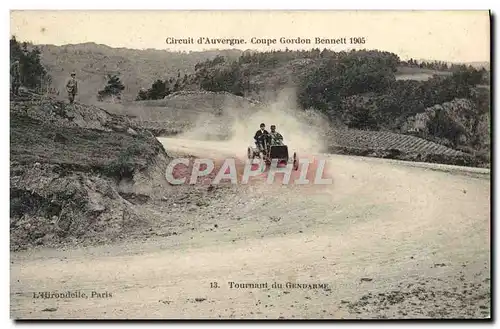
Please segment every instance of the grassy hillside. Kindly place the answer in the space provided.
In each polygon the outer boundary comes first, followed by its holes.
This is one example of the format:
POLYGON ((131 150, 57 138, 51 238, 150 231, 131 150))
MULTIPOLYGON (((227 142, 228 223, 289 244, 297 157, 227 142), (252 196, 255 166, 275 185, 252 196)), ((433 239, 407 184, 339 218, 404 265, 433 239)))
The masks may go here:
POLYGON ((84 102, 95 101, 97 92, 104 87, 107 81, 106 74, 120 74, 120 79, 125 84, 124 100, 134 100, 140 88, 148 88, 154 80, 175 77, 180 73, 182 75, 194 72, 194 67, 196 63, 221 55, 234 59, 238 57, 241 52, 236 50, 209 51, 184 53, 150 49, 140 50, 121 48, 114 48, 93 43, 60 46, 48 45, 39 45, 41 52, 41 59, 48 72, 53 78, 55 88, 64 93, 64 84, 71 71, 75 71, 80 82, 80 90, 79 99, 84 102))
MULTIPOLYGON (((220 54, 230 60, 238 59, 243 52, 236 50, 229 50, 194 52, 171 52, 153 49, 138 49, 114 48, 104 45, 92 43, 59 46, 51 45, 36 45, 40 47, 42 62, 53 79, 55 88, 60 91, 64 91, 64 83, 72 70, 76 71, 81 82, 80 100, 87 102, 94 101, 98 90, 102 89, 106 82, 106 74, 120 74, 121 79, 125 86, 124 95, 124 100, 134 100, 140 88, 149 88, 156 79, 176 78, 179 73, 182 75, 194 73, 196 64, 213 59, 220 54)), ((285 85, 289 85, 295 82, 299 76, 307 71, 311 59, 303 58, 297 58, 279 62, 272 67, 264 67, 260 70, 254 68, 250 80, 255 90, 254 95, 275 90, 285 85)), ((426 80, 435 75, 446 75, 451 73, 447 72, 425 68, 400 66, 396 75, 396 79, 407 80, 426 80)))

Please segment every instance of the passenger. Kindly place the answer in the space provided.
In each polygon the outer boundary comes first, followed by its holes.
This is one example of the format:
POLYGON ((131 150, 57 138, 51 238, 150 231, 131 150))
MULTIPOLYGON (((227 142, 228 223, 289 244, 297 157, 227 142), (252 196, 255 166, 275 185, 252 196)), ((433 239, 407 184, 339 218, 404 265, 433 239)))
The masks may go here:
POLYGON ((283 137, 280 133, 276 131, 276 127, 275 125, 271 125, 271 134, 270 132, 271 144, 272 146, 279 145, 284 145, 283 142, 283 137))

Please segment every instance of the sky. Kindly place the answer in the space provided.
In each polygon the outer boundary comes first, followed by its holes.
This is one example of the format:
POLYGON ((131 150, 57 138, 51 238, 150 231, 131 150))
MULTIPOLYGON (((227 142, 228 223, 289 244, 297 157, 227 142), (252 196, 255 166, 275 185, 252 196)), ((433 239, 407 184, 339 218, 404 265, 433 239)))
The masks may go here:
POLYGON ((490 20, 488 11, 278 11, 89 11, 39 11, 10 11, 10 33, 22 41, 28 41, 38 44, 49 44, 60 45, 93 42, 110 46, 138 49, 151 48, 184 51, 194 51, 217 48, 254 49, 258 50, 328 48, 338 51, 349 49, 378 49, 394 52, 404 59, 414 58, 455 62, 490 62, 490 20), (242 39, 247 43, 232 45, 197 44, 200 37, 207 38, 222 38, 242 39), (309 39, 311 44, 298 44, 282 43, 280 38, 293 39, 309 39), (167 44, 167 38, 178 39, 192 38, 193 44, 167 44), (274 44, 253 44, 251 38, 276 40, 274 44), (317 38, 335 40, 337 44, 315 43, 317 38), (364 43, 356 44, 350 43, 364 40, 364 43))

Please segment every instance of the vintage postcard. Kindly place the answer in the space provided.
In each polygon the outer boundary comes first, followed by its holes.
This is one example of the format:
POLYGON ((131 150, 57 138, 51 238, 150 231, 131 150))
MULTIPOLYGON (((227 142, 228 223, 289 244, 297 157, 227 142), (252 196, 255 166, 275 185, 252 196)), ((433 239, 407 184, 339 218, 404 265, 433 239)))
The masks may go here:
POLYGON ((364 319, 491 319, 491 122, 490 11, 21 11, 10 12, 10 314, 12 319, 364 319))

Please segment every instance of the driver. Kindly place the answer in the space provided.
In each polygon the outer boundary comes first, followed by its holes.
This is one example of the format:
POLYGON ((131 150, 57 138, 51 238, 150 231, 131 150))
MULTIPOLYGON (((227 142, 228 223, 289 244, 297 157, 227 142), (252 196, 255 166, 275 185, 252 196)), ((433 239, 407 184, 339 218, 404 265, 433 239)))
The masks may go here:
POLYGON ((275 125, 271 125, 271 131, 270 135, 271 141, 271 145, 283 145, 283 137, 280 133, 276 131, 276 127, 275 125))
POLYGON ((262 151, 263 150, 264 150, 262 137, 263 138, 267 138, 269 137, 269 133, 265 128, 265 124, 263 123, 260 124, 260 129, 258 130, 257 131, 254 136, 255 143, 258 149, 262 151))

